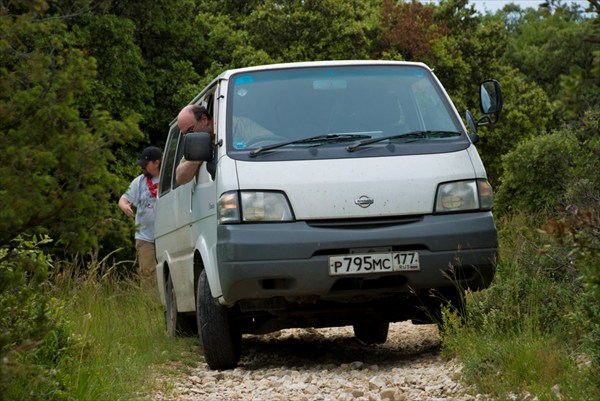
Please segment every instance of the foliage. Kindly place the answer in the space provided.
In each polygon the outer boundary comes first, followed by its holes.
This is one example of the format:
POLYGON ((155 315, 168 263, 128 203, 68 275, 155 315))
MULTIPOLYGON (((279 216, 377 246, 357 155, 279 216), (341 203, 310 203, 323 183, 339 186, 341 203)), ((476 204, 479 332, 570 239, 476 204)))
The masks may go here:
POLYGON ((77 347, 77 359, 68 367, 69 377, 68 384, 74 399, 85 401, 105 400, 110 401, 137 399, 150 399, 143 394, 152 394, 160 391, 167 392, 168 383, 154 382, 163 371, 177 367, 180 371, 183 363, 192 366, 202 362, 202 358, 194 348, 198 340, 192 337, 175 339, 166 335, 164 327, 164 312, 157 293, 144 290, 134 281, 120 277, 118 265, 108 264, 108 258, 98 259, 96 254, 88 258, 93 262, 85 269, 69 264, 62 266, 52 275, 53 294, 65 304, 64 315, 72 324, 74 333, 81 341, 77 347))
POLYGON ((111 190, 120 187, 121 178, 111 173, 107 167, 116 161, 110 147, 123 143, 140 135, 136 116, 132 115, 121 121, 114 120, 104 111, 94 106, 87 112, 78 106, 80 96, 85 96, 94 77, 96 62, 66 42, 66 27, 59 19, 44 19, 39 11, 32 10, 17 16, 2 7, 0 18, 1 41, 0 82, 0 146, 3 150, 3 162, 0 166, 0 204, 5 205, 0 213, 0 245, 5 246, 18 235, 39 232, 49 232, 57 241, 56 245, 72 251, 89 249, 97 244, 98 232, 110 223, 111 209, 108 202, 115 197, 111 190))
POLYGON ((71 27, 72 33, 71 45, 80 48, 85 48, 85 55, 93 57, 96 62, 95 78, 90 84, 86 98, 79 99, 78 104, 84 110, 91 110, 95 105, 99 105, 117 119, 125 118, 132 113, 147 115, 152 93, 144 69, 145 62, 142 57, 141 50, 135 41, 135 26, 131 20, 113 15, 86 13, 75 20, 71 27))
POLYGON ((564 204, 563 196, 570 167, 577 148, 577 143, 572 136, 567 136, 562 133, 556 133, 536 137, 520 145, 513 151, 504 156, 503 160, 505 172, 497 196, 497 209, 501 211, 516 210, 527 212, 551 209, 556 205, 564 204))
POLYGON ((53 261, 41 249, 52 241, 48 237, 34 238, 30 240, 18 239, 10 247, 0 247, 0 373, 0 399, 19 400, 69 400, 69 379, 71 364, 75 357, 75 348, 79 341, 71 335, 71 330, 64 316, 64 303, 49 297, 44 290, 48 271, 53 261))
POLYGON ((600 211, 600 177, 597 173, 600 169, 600 110, 589 110, 578 123, 571 126, 571 130, 578 139, 579 145, 576 158, 569 175, 569 184, 565 195, 566 203, 575 205, 582 210, 594 209, 596 212, 600 211))
POLYGON ((480 64, 468 61, 471 40, 475 40, 479 19, 476 15, 473 7, 466 7, 467 0, 455 0, 443 1, 438 8, 431 4, 424 5, 416 1, 398 3, 385 0, 382 7, 382 29, 378 52, 385 57, 401 60, 426 62, 434 70, 460 108, 468 103, 466 92, 471 93, 472 89, 466 84, 472 80, 479 84, 479 74, 474 73, 480 64))
MULTIPOLYGON (((144 291, 133 282, 121 279, 116 264, 107 269, 106 259, 98 261, 95 256, 87 257, 95 263, 83 269, 73 264, 65 265, 55 262, 42 250, 52 242, 48 236, 29 240, 20 239, 10 248, 0 248, 0 399, 13 401, 112 400, 133 399, 141 390, 153 391, 155 386, 148 386, 148 378, 153 375, 152 367, 173 360, 187 359, 182 353, 191 351, 193 339, 180 339, 175 341, 164 334, 164 312, 156 294, 144 291)), ((194 364, 200 357, 193 355, 194 364)))
POLYGON ((494 187, 498 187, 502 177, 508 174, 505 170, 506 166, 502 158, 529 140, 544 135, 550 127, 550 118, 553 109, 546 93, 534 82, 527 81, 526 77, 517 70, 505 67, 499 70, 498 79, 501 83, 505 105, 501 114, 499 123, 491 129, 483 129, 480 133, 483 139, 478 145, 489 177, 494 187))
POLYGON ((574 355, 590 356, 597 370, 600 311, 598 304, 598 223, 600 188, 600 1, 588 2, 594 17, 584 17, 580 10, 558 0, 536 9, 509 5, 501 12, 480 16, 468 0, 441 0, 437 5, 414 1, 359 0, 138 0, 124 1, 102 0, 19 0, 0 3, 0 148, 4 152, 0 172, 0 298, 2 330, 0 334, 0 394, 17 399, 78 399, 129 398, 124 380, 136 381, 153 361, 161 361, 157 350, 173 347, 156 328, 163 315, 159 303, 125 283, 95 281, 128 276, 121 270, 133 257, 133 223, 118 210, 116 201, 139 170, 134 163, 142 147, 164 142, 170 120, 200 89, 224 69, 277 62, 329 59, 389 59, 422 61, 433 67, 460 111, 476 104, 477 84, 488 77, 500 80, 506 106, 494 130, 482 129, 478 147, 497 194, 496 214, 506 218, 500 221, 502 254, 496 281, 488 291, 469 295, 469 326, 450 325, 445 342, 465 359, 466 372, 483 385, 501 384, 552 399, 548 387, 555 381, 571 399, 587 399, 576 388, 598 388, 585 364, 574 363, 574 355), (69 258, 80 264, 68 276, 81 278, 79 270, 91 270, 84 280, 64 283, 59 302, 46 293, 46 272, 52 260, 49 255, 69 258), (107 261, 116 260, 110 272, 87 267, 92 249, 107 261), (555 237, 538 232, 541 208, 554 214, 545 230, 555 237), (526 221, 513 221, 515 211, 532 214, 526 221), (65 313, 75 324, 77 336, 64 319, 65 313), (106 365, 116 372, 118 377, 106 376, 106 365), (129 320, 141 329, 131 334, 129 320))
POLYGON ((382 8, 382 23, 381 46, 387 52, 394 50, 405 60, 420 60, 432 51, 432 43, 450 32, 448 25, 442 18, 434 22, 434 14, 437 8, 432 4, 423 4, 419 2, 400 3, 389 0, 384 0, 382 8))
POLYGON ((584 111, 599 104, 600 98, 598 88, 600 84, 597 68, 600 48, 600 25, 592 19, 582 19, 580 10, 558 5, 552 13, 545 9, 528 9, 522 16, 509 40, 508 48, 504 55, 505 62, 517 68, 531 80, 537 82, 557 105, 557 110, 562 114, 555 117, 568 122, 582 115, 584 111))
MULTIPOLYGON (((141 124, 141 126, 151 144, 162 144, 166 139, 168 125, 176 113, 190 99, 180 102, 179 92, 197 81, 211 62, 210 52, 203 37, 213 28, 205 24, 195 21, 200 1, 192 0, 131 0, 129 1, 113 1, 105 13, 132 21, 135 27, 134 42, 139 47, 143 65, 144 77, 151 90, 141 124)), ((140 98, 140 91, 133 86, 126 96, 140 98)))
POLYGON ((591 110, 576 124, 567 125, 551 134, 534 137, 524 142, 513 151, 509 152, 502 157, 504 172, 497 195, 497 210, 501 212, 508 210, 535 211, 542 209, 553 209, 558 206, 566 206, 572 204, 580 208, 598 207, 600 196, 600 181, 597 174, 599 166, 598 157, 600 153, 600 139, 598 135, 600 124, 600 113, 596 110, 591 110))
POLYGON ((600 377, 600 235, 600 215, 597 210, 590 210, 582 211, 575 209, 570 209, 557 218, 550 219, 544 228, 556 241, 551 245, 553 249, 562 248, 570 250, 569 257, 576 264, 581 275, 579 279, 583 288, 579 302, 575 303, 575 308, 570 315, 573 321, 573 327, 577 337, 581 337, 593 360, 598 378, 600 377))
POLYGON ((543 214, 530 215, 514 213, 500 220, 500 259, 494 284, 485 291, 467 294, 467 317, 464 321, 446 311, 443 338, 443 355, 456 357, 463 362, 466 381, 476 385, 479 391, 500 399, 536 397, 541 400, 553 400, 560 392, 563 399, 582 400, 595 400, 600 394, 598 355, 598 314, 600 310, 598 295, 598 218, 588 213, 569 213, 562 219, 550 219, 544 230, 527 228, 539 226, 545 219, 543 214), (579 244, 577 238, 587 238, 579 244))
POLYGON ((263 50, 273 58, 285 61, 300 61, 324 59, 359 58, 366 58, 370 47, 368 34, 375 27, 369 17, 371 10, 362 2, 356 0, 343 2, 334 0, 322 1, 266 1, 255 9, 245 22, 245 27, 250 36, 253 47, 263 50))

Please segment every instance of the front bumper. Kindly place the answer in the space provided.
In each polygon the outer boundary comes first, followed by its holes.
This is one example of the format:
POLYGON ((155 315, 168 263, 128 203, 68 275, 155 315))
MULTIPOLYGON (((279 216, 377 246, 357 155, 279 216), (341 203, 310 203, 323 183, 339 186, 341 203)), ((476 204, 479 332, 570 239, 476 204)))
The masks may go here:
POLYGON ((447 215, 427 215, 412 219, 381 222, 358 221, 353 224, 343 221, 326 223, 301 221, 290 223, 219 225, 217 250, 219 278, 222 291, 221 303, 230 306, 242 300, 261 300, 278 297, 293 302, 314 302, 318 300, 349 302, 366 301, 394 294, 459 285, 465 289, 481 289, 489 286, 493 278, 498 245, 496 229, 491 211, 447 215), (329 276, 328 256, 348 254, 352 248, 368 248, 391 247, 394 251, 419 250, 421 271, 343 276, 329 276))

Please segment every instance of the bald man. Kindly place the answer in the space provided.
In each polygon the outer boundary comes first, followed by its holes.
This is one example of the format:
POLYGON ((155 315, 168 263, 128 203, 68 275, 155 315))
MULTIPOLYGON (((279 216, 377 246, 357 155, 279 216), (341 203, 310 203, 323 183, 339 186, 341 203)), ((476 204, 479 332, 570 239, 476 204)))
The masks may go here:
MULTIPOLYGON (((183 134, 194 132, 206 132, 213 136, 213 121, 205 107, 196 105, 186 105, 180 112, 177 118, 177 123, 178 127, 183 134)), ((182 159, 176 169, 176 181, 180 186, 192 180, 197 173, 202 163, 201 161, 190 161, 182 159)))
MULTIPOLYGON (((177 118, 177 123, 178 127, 183 134, 194 132, 208 132, 214 138, 214 129, 213 120, 205 107, 197 105, 186 105, 180 112, 177 118)), ((233 136, 238 140, 245 142, 253 138, 264 136, 273 136, 272 132, 247 118, 234 116, 233 121, 233 136)), ((201 161, 189 161, 182 158, 176 170, 176 181, 180 186, 192 180, 197 173, 202 163, 201 161)))

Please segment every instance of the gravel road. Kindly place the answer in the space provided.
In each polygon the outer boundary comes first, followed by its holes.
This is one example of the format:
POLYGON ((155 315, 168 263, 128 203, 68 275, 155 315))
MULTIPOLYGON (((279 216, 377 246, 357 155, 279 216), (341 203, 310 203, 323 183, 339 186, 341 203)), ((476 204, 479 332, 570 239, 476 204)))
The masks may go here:
POLYGON ((226 371, 211 371, 205 364, 201 364, 186 377, 162 378, 170 385, 161 387, 170 389, 156 393, 153 399, 164 401, 236 400, 251 401, 286 401, 290 400, 307 401, 416 401, 420 400, 439 401, 462 401, 485 400, 484 396, 472 393, 460 383, 461 367, 455 361, 444 361, 439 355, 440 342, 436 325, 414 325, 408 322, 391 324, 388 340, 385 344, 367 346, 356 340, 351 327, 320 329, 289 329, 263 336, 244 336, 242 346, 242 357, 237 369, 226 371))

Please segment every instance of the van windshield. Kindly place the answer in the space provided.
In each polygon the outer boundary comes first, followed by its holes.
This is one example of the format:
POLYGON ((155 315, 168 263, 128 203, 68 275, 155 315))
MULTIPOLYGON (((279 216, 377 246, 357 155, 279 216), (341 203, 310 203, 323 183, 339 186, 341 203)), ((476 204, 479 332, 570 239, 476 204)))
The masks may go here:
POLYGON ((461 136, 462 128, 445 96, 429 71, 418 66, 344 66, 312 67, 257 71, 233 75, 229 82, 228 139, 228 147, 233 150, 277 149, 302 148, 321 146, 346 148, 349 144, 366 140, 374 146, 384 146, 389 142, 399 143, 454 141, 461 136), (417 132, 437 132, 454 133, 454 135, 402 135, 417 132), (386 138, 379 141, 369 139, 386 138))

